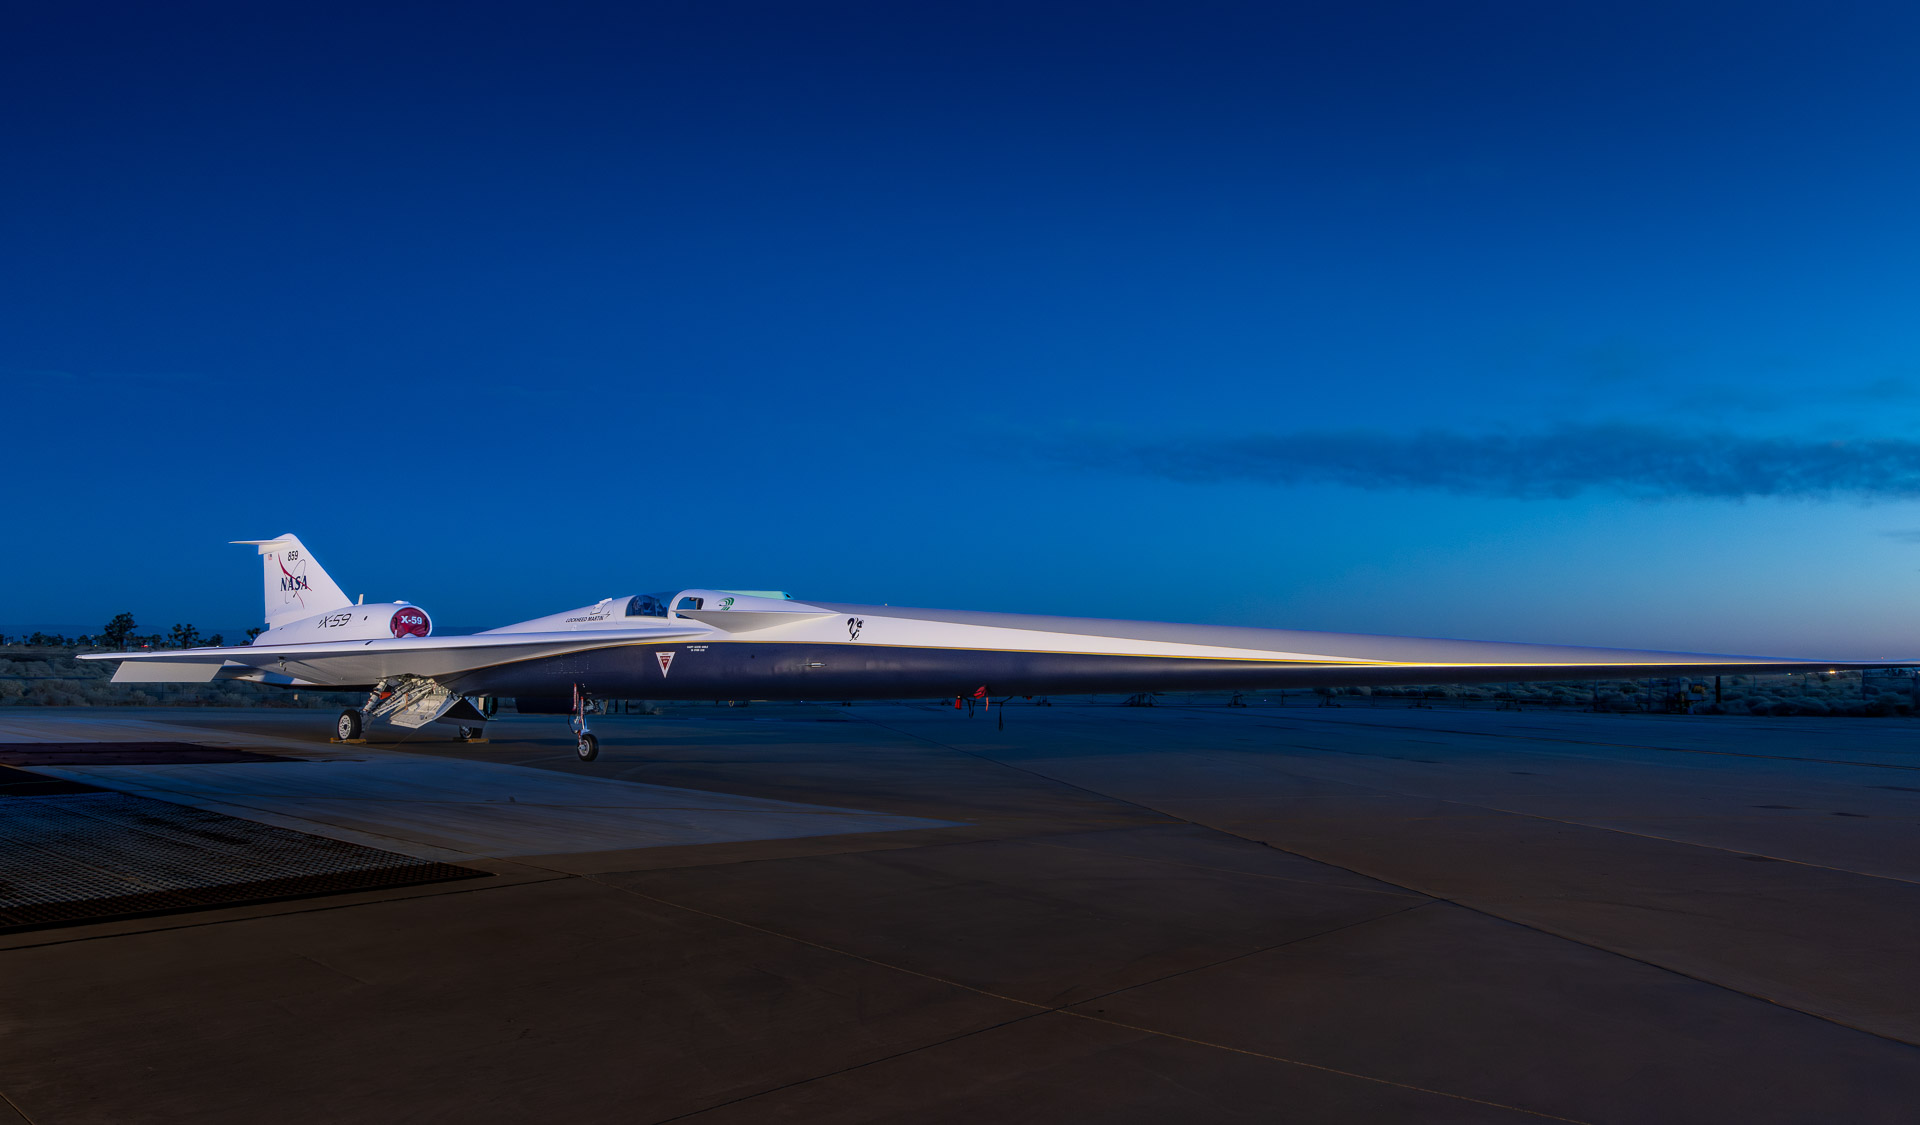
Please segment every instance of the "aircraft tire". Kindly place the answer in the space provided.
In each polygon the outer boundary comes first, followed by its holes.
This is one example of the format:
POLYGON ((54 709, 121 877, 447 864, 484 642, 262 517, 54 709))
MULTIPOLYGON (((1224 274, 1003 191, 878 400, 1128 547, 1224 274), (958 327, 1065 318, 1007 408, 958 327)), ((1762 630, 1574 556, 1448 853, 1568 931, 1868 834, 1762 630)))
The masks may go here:
POLYGON ((580 760, 586 762, 593 761, 598 755, 598 741, 596 736, 590 733, 584 733, 579 736, 577 747, 577 754, 580 760))
POLYGON ((355 710, 349 709, 342 712, 337 723, 337 737, 343 741, 361 738, 363 733, 363 723, 361 714, 355 710))
POLYGON ((466 726, 461 726, 457 728, 457 738, 462 741, 466 741, 478 738, 482 735, 482 728, 466 726))

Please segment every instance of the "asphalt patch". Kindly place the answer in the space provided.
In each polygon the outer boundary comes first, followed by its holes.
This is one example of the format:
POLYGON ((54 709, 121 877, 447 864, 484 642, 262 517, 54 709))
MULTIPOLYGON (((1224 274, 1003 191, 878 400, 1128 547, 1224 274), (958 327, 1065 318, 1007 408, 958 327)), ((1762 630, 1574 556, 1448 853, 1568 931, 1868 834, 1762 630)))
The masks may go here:
POLYGON ((15 796, 53 796, 76 793, 101 792, 100 788, 78 782, 48 776, 0 765, 0 798, 15 796))
POLYGON ((68 742, 64 743, 0 743, 0 765, 25 766, 150 765, 297 761, 302 759, 223 747, 213 747, 181 742, 68 742))

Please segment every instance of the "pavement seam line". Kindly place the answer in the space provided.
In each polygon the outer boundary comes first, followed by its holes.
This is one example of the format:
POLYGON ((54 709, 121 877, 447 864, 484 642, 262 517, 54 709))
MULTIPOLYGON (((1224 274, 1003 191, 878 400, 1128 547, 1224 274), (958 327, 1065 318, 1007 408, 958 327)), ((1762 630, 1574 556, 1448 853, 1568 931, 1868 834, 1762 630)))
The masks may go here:
MULTIPOLYGON (((1048 1005, 1009 996, 794 935, 662 898, 587 875, 589 880, 633 896, 662 905, 878 967, 1035 1010, 1021 1020, 1004 1021, 999 1027, 1048 1014, 1059 1014, 1117 1027, 1148 1035, 1333 1074, 1362 1081, 1533 1116, 1542 1119, 1584 1125, 1589 1123, 1540 1111, 1327 1066, 1137 1026, 1073 1011, 1070 1007, 1048 1005)), ((1253 951, 1223 959, 1215 964, 1222 964, 1414 910, 1432 903, 1422 902, 1253 951)), ((671 1121, 743 1101, 886 1060, 876 1059, 826 1074, 818 1075, 717 1105, 662 1120, 671 1121)), ((1076 1003, 1083 1003, 1213 966, 1207 965, 1180 970, 1076 1003)), ((894 1058, 941 1045, 937 1042, 895 1054, 894 1058)), ((983 1028, 952 1039, 966 1038, 995 1028, 983 1028)))
POLYGON ((1439 900, 1428 898, 1399 908, 1338 925, 1204 964, 1171 971, 1153 979, 1117 988, 1058 1008, 1071 1014, 1084 1015, 1073 1009, 1138 989, 1155 985, 1194 973, 1206 971, 1236 962, 1357 928, 1436 904, 1439 900))
POLYGON ((1396 898, 1419 897, 1431 901, 1430 896, 1416 896, 1399 889, 1389 890, 1366 887, 1345 887, 1306 879, 1233 869, 1157 857, 1148 857, 1093 848, 1046 842, 1047 837, 1031 837, 1023 839, 1014 838, 1014 842, 1025 843, 1034 846, 1130 860, 1143 863, 1153 863, 1232 875, 1292 883, 1325 889, 1381 895, 1396 898))
MULTIPOLYGON (((1623 827, 1598 824, 1449 798, 1427 797, 1445 804, 1486 810, 1527 819, 1624 835, 1635 838, 1718 852, 1734 856, 1758 856, 1780 862, 1864 878, 1884 880, 1911 885, 1920 885, 1920 880, 1904 878, 1899 876, 1861 871, 1803 860, 1644 832, 1639 832, 1623 827)), ((1415 797, 1411 794, 1396 793, 1403 797, 1415 797)))
POLYGON ((1708 978, 1585 938, 1540 924, 1508 916, 1494 910, 1439 893, 1427 892, 1363 871, 1265 841, 1253 839, 1225 829, 1218 830, 1275 850, 1397 886, 1476 914, 1624 959, 1710 987, 1759 1001, 1792 1012, 1913 1049, 1920 1049, 1920 1044, 1831 1016, 1808 1010, 1775 998, 1708 978))
POLYGON ((1572 1125, 1591 1125, 1581 1119, 1570 1118, 1527 1108, 1360 1074, 1314 1063, 1269 1054, 1136 1026, 1117 1021, 1063 1009, 1063 1014, 1174 1040, 1248 1056, 1280 1062, 1342 1076, 1490 1107, 1572 1125))
MULTIPOLYGON (((1203 830, 1216 832, 1389 885, 1487 917, 1627 960, 1710 987, 1748 998, 1909 1048, 1920 1049, 1920 1044, 1823 1014, 1807 1010, 1774 998, 1706 978, 1617 949, 1516 918, 1442 894, 1433 893, 1351 867, 1250 837, 1226 828, 1209 825, 1130 799, 1106 794, 1023 767, 1005 763, 996 764, 1104 798, 1171 818, 1203 830)), ((947 745, 925 736, 897 732, 943 748, 991 762, 996 760, 986 755, 947 745)), ((884 729, 894 729, 875 722, 884 729)), ((1452 803, 1443 798, 1432 799, 1452 803)))
POLYGON ((28 1125, 37 1125, 34 1118, 27 1114, 12 1097, 3 1090, 0 1090, 0 1101, 2 1101, 28 1125))
MULTIPOLYGON (((1408 726, 1388 723, 1367 723, 1371 728, 1442 733, 1562 744, 1753 759, 1916 771, 1920 771, 1920 765, 1869 762, 1780 755, 1771 755, 1627 743, 1616 743, 1558 737, 1408 726)), ((1317 722, 1336 726, 1344 721, 1302 716, 1286 716, 1289 720, 1297 722, 1317 722)), ((1168 705, 1174 710, 1211 711, 1203 708, 1168 705)), ((1277 717, 1270 715, 1246 716, 1272 722, 1277 717)))
MULTIPOLYGON (((1503 807, 1467 799, 1416 793, 1370 784, 1363 786, 1378 793, 1414 800, 1423 800, 1462 808, 1475 809, 1545 822, 1620 834, 1636 838, 1719 852, 1735 856, 1759 856, 1779 862, 1865 878, 1884 880, 1920 886, 1920 880, 1893 875, 1862 871, 1804 860, 1634 830, 1625 827, 1593 823, 1503 807)), ((1385 757, 1329 748, 1289 743, 1288 748, 1317 752, 1366 757, 1385 757)), ((1243 753, 1247 751, 1228 750, 1229 753, 1243 753)), ((1811 759, 1790 759, 1797 761, 1815 761, 1811 759)))
POLYGON ((1049 1013, 1045 1011, 1032 1011, 1001 1022, 895 1052, 891 1054, 850 1064, 844 1067, 799 1079, 654 1121, 651 1125, 662 1125, 695 1117, 778 1093, 888 1062, 921 1052, 952 1044, 969 1038, 1043 1017, 1049 1013))
POLYGON ((1156 809, 1143 803, 1100 792, 1085 786, 1053 777, 1031 768, 1002 761, 984 753, 968 750, 916 733, 902 730, 871 719, 862 718, 861 721, 903 737, 911 738, 948 751, 970 757, 1016 772, 1024 773, 1044 781, 1078 791, 1105 801, 1125 805, 1209 831, 1216 830, 1175 814, 1156 809))

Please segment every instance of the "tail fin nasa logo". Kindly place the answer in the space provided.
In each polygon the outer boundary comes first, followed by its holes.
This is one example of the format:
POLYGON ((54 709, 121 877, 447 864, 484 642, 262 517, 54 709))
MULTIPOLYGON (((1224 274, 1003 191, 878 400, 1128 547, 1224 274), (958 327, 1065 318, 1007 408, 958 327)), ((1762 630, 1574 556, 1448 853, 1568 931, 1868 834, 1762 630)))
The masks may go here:
POLYGON ((280 570, 279 584, 283 605, 296 603, 306 609, 306 595, 311 589, 302 552, 296 549, 270 556, 280 570))

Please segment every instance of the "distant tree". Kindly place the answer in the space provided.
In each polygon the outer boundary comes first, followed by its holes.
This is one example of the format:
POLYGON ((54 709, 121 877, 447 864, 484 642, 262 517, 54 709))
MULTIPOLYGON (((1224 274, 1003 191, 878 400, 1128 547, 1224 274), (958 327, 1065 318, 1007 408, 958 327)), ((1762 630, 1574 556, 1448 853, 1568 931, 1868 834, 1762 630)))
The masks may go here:
POLYGON ((106 642, 119 648, 124 649, 136 626, 133 614, 124 612, 115 616, 104 628, 102 636, 106 642))
POLYGON ((168 636, 168 641, 171 646, 177 648, 189 648, 194 647, 199 643, 200 639, 197 629, 191 624, 177 624, 170 629, 168 636))
POLYGON ((222 634, 216 633, 205 639, 205 644, 212 647, 220 647, 224 645, 224 638, 222 634))
POLYGON ((264 626, 249 628, 246 632, 247 642, 250 644, 262 633, 266 630, 264 626))

